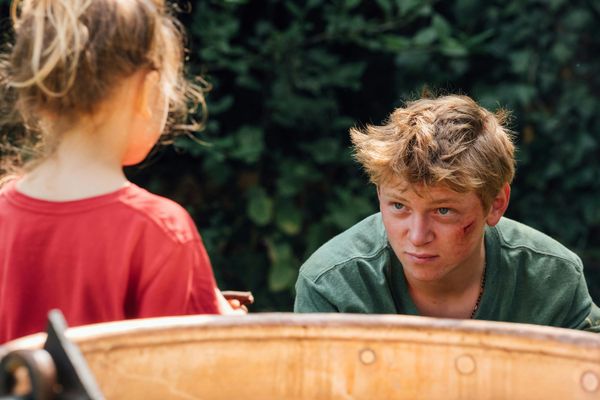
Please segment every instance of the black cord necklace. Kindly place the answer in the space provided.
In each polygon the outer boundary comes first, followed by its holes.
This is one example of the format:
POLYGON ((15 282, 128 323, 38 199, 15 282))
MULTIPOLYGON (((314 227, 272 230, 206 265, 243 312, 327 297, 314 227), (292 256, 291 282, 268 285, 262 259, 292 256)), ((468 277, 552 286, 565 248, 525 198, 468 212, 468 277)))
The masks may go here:
POLYGON ((484 291, 485 283, 486 267, 484 263, 484 265, 480 286, 480 289, 479 294, 474 307, 470 316, 470 319, 473 319, 480 305, 481 299, 484 291))

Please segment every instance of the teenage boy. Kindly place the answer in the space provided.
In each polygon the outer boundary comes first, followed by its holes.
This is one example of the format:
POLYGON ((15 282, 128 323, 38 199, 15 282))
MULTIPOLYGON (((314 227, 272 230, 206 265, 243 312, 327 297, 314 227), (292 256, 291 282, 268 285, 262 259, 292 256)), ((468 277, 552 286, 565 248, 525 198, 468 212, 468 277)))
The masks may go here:
POLYGON ((509 203, 510 185, 515 171, 514 148, 510 135, 503 126, 504 115, 491 113, 466 96, 447 96, 434 99, 422 99, 395 110, 385 125, 354 129, 350 132, 356 156, 377 188, 380 212, 365 219, 323 245, 301 267, 296 289, 295 312, 396 313, 448 318, 469 318, 556 326, 600 332, 600 311, 589 295, 580 258, 555 240, 527 226, 503 217, 509 203))

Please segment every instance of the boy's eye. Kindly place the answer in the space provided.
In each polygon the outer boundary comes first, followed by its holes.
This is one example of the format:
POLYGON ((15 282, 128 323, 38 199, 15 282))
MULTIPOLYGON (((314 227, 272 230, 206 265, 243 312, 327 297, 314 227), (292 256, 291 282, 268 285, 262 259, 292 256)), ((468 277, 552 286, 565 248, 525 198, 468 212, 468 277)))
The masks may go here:
POLYGON ((447 215, 450 211, 450 209, 448 208, 438 208, 438 213, 442 215, 447 215))
POLYGON ((400 210, 404 208, 404 205, 401 203, 393 203, 394 208, 398 210, 400 210))

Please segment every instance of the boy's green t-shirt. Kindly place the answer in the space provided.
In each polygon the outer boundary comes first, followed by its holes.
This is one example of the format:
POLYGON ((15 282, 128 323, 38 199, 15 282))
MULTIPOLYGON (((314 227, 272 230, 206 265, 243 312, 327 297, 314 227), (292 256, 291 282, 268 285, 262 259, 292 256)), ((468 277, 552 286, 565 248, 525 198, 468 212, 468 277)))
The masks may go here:
MULTIPOLYGON (((583 266, 579 257, 552 238, 527 226, 503 217, 496 227, 486 227, 485 238, 486 256, 485 287, 475 319, 535 324, 578 329, 600 332, 600 310, 593 302, 589 294, 583 273, 583 266)), ((315 252, 301 267, 296 287, 295 312, 328 312, 419 315, 410 296, 400 262, 389 245, 380 212, 369 217, 332 239, 315 252)))

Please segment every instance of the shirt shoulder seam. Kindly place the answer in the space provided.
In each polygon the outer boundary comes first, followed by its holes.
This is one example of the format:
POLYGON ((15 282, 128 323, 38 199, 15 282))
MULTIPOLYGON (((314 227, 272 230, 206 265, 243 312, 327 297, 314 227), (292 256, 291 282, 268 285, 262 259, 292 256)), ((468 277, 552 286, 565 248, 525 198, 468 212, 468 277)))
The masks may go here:
POLYGON ((334 264, 322 271, 313 279, 308 278, 306 275, 301 272, 300 273, 303 277, 313 282, 313 283, 317 283, 322 277, 338 267, 343 267, 347 265, 351 262, 358 259, 362 259, 366 260, 376 258, 380 256, 383 251, 387 249, 387 245, 381 247, 372 253, 367 255, 359 255, 351 257, 339 262, 334 264))
POLYGON ((149 221, 161 232, 165 234, 173 243, 178 244, 184 245, 188 243, 196 240, 200 240, 196 235, 192 235, 189 239, 185 240, 178 240, 176 235, 174 231, 163 225, 162 225, 157 221, 146 213, 128 203, 119 200, 118 203, 129 209, 135 213, 139 215, 145 220, 149 221))
POLYGON ((496 229, 497 234, 501 240, 501 246, 511 249, 525 249, 540 255, 550 257, 561 260, 574 267, 578 273, 582 273, 582 266, 574 260, 561 255, 560 254, 552 253, 538 249, 528 245, 522 244, 511 244, 506 241, 504 236, 500 230, 496 229))

